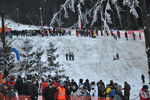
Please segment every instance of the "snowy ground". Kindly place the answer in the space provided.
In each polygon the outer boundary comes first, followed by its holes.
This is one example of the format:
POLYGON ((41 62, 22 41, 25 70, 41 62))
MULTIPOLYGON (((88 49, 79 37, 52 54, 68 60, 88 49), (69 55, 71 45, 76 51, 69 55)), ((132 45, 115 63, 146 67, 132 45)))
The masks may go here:
MULTIPOLYGON (((146 77, 146 81, 148 84, 148 76, 147 72, 148 70, 147 66, 147 62, 145 50, 145 44, 143 40, 135 40, 137 41, 132 40, 126 41, 124 38, 117 41, 115 40, 111 37, 98 37, 94 39, 90 38, 80 37, 78 38, 74 36, 56 37, 43 37, 37 36, 35 37, 27 37, 27 38, 31 39, 34 46, 34 50, 35 50, 39 47, 43 49, 45 52, 48 45, 50 41, 54 43, 58 49, 57 53, 60 54, 58 60, 63 66, 66 70, 66 74, 71 77, 70 78, 70 79, 74 78, 77 83, 80 78, 87 79, 89 79, 91 83, 91 81, 96 81, 103 80, 107 85, 111 79, 112 80, 123 86, 124 85, 124 81, 127 81, 131 86, 131 99, 133 99, 137 97, 142 86, 141 76, 142 72, 146 77), (65 56, 65 54, 69 52, 69 51, 73 52, 75 55, 75 61, 66 61, 65 56), (120 60, 114 61, 113 62, 113 57, 118 51, 120 55, 120 60)), ((23 42, 26 38, 26 37, 14 37, 14 39, 16 39, 13 43, 13 47, 17 48, 20 51, 19 47, 21 47, 23 42)), ((42 57, 42 61, 46 61, 45 53, 42 57)))

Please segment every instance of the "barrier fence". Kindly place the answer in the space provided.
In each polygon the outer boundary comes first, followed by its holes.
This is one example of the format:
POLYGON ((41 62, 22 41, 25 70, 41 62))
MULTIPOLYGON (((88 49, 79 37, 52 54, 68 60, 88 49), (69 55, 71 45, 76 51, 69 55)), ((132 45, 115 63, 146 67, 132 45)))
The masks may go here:
MULTIPOLYGON (((109 99, 97 97, 83 96, 67 96, 67 99, 65 100, 112 100, 114 99, 109 99)), ((2 96, 4 95, 0 93, 0 100, 31 100, 30 96, 20 95, 17 97, 19 98, 15 97, 14 97, 10 99, 9 98, 8 96, 2 96)), ((38 97, 38 100, 44 100, 44 99, 40 94, 38 97)))

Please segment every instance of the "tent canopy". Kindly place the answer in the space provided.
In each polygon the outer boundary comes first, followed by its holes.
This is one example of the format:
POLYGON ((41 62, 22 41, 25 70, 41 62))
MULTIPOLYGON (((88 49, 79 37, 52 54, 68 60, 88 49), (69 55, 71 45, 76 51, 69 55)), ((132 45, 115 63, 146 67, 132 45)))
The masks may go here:
MULTIPOLYGON (((6 25, 5 27, 5 32, 11 31, 12 29, 7 27, 6 25)), ((2 27, 0 27, 0 34, 2 31, 2 27)))

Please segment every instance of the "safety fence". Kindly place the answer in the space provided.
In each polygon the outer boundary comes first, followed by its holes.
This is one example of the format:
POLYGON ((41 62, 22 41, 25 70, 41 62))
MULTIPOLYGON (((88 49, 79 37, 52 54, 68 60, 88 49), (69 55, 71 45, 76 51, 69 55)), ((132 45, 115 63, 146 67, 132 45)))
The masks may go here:
MULTIPOLYGON (((112 100, 114 99, 102 98, 97 97, 83 96, 67 96, 67 99, 65 100, 112 100)), ((18 97, 14 97, 10 99, 8 96, 2 96, 4 95, 0 93, 0 100, 31 100, 30 96, 20 95, 18 97)), ((38 97, 38 100, 44 100, 44 99, 40 94, 38 97)))

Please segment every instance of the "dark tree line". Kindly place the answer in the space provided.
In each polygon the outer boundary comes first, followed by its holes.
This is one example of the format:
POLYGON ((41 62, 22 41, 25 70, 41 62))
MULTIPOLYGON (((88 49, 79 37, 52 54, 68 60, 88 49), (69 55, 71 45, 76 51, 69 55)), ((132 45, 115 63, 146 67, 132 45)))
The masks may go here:
MULTIPOLYGON (((40 12, 39 8, 41 7, 42 9, 43 19, 44 25, 49 25, 54 13, 58 11, 60 9, 60 5, 64 3, 66 1, 64 0, 5 0, 5 9, 6 17, 15 21, 16 22, 18 22, 17 8, 18 8, 19 16, 19 22, 25 24, 29 24, 40 25, 40 12)), ((130 12, 130 10, 128 6, 123 6, 122 3, 123 0, 119 0, 119 4, 121 7, 121 20, 119 23, 119 19, 117 16, 117 12, 113 6, 112 7, 113 12, 111 12, 110 11, 113 24, 112 23, 111 28, 120 29, 138 29, 142 28, 141 15, 141 13, 140 8, 136 8, 140 17, 137 20, 130 12)), ((71 11, 69 11, 69 19, 64 18, 63 15, 60 15, 62 18, 61 18, 64 23, 62 24, 64 28, 72 25, 78 20, 77 4, 75 2, 75 13, 74 13, 71 11)), ((87 0, 86 5, 85 3, 82 7, 83 12, 84 11, 89 8, 90 8, 95 4, 97 0, 87 0)), ((101 25, 101 23, 100 16, 98 16, 99 21, 98 21, 93 25, 94 29, 96 27, 100 27, 101 25)), ((147 9, 148 13, 150 13, 150 1, 148 0, 146 2, 148 8, 147 9)), ((90 24, 87 24, 85 27, 91 28, 90 24)), ((88 20, 92 22, 92 18, 89 16, 88 20)), ((2 3, 0 6, 2 9, 2 3)), ((63 12, 61 13, 63 14, 63 12)), ((58 26, 57 24, 56 26, 58 26)))

